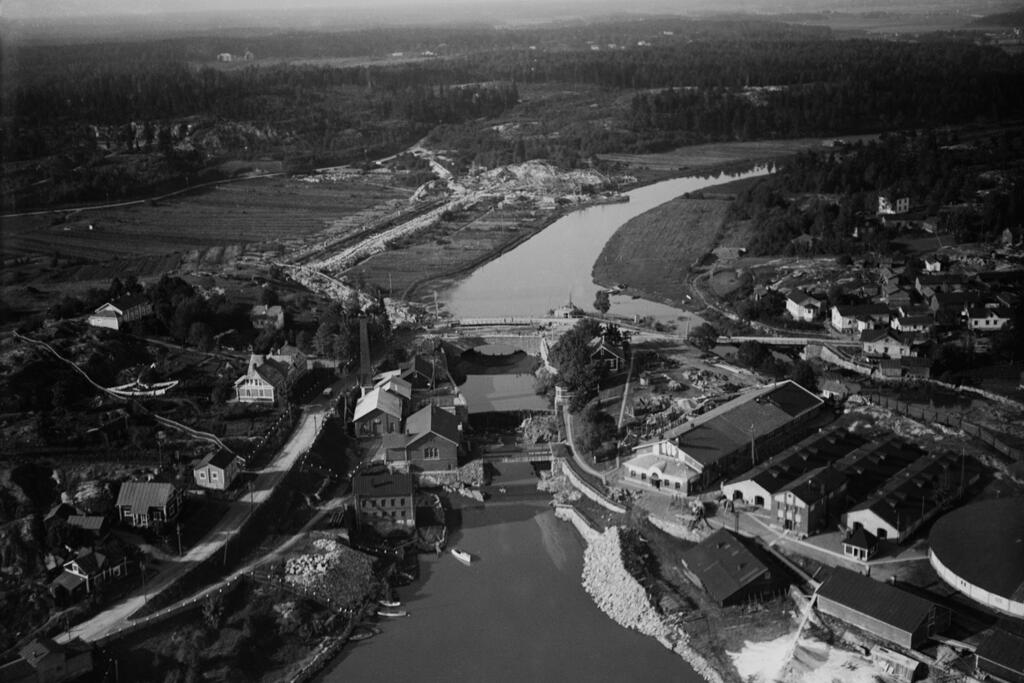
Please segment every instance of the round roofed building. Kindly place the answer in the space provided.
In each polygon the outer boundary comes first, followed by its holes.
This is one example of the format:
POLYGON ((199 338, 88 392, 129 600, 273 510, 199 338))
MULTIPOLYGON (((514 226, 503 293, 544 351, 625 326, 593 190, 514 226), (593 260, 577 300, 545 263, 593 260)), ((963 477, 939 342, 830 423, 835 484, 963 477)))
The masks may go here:
POLYGON ((1000 612, 1024 619, 1024 497, 989 500, 968 505, 948 513, 935 523, 929 537, 929 561, 940 577, 953 588, 981 604, 1000 612))

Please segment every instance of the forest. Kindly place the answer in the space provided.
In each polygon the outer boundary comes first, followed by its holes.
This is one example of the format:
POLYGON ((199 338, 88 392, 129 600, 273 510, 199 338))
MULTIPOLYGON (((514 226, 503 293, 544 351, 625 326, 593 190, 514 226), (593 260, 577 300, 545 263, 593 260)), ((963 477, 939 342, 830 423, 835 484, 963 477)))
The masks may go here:
POLYGON ((1024 112, 1024 57, 956 38, 913 42, 838 38, 823 28, 752 19, 701 21, 676 19, 613 22, 502 30, 485 27, 368 30, 340 33, 180 38, 149 42, 7 47, 5 55, 19 77, 3 83, 2 146, 5 162, 35 162, 6 170, 2 193, 7 208, 134 196, 158 183, 198 175, 226 159, 276 158, 287 170, 358 161, 394 152, 429 134, 433 144, 456 151, 464 162, 493 166, 518 159, 543 157, 565 166, 589 164, 598 153, 659 151, 698 142, 834 135, 1002 120, 1024 112), (587 119, 581 111, 530 109, 545 124, 542 132, 511 137, 494 132, 492 123, 516 117, 523 106, 522 89, 592 87, 625 105, 608 107, 600 120, 587 119), (224 44, 239 52, 249 48, 269 60, 221 67, 211 60, 224 44), (332 57, 399 54, 406 49, 414 59, 333 64, 332 57), (130 156, 148 155, 145 165, 130 156))
POLYGON ((963 140, 954 132, 933 131, 884 135, 876 142, 844 145, 832 152, 808 152, 797 155, 777 173, 767 177, 738 195, 730 210, 734 219, 754 219, 758 227, 749 244, 753 254, 823 254, 863 250, 874 241, 884 242, 887 238, 880 224, 874 220, 879 195, 910 197, 912 218, 934 220, 939 230, 951 232, 959 241, 995 240, 1005 229, 1019 226, 1024 220, 1024 130, 1009 128, 995 134, 963 140))

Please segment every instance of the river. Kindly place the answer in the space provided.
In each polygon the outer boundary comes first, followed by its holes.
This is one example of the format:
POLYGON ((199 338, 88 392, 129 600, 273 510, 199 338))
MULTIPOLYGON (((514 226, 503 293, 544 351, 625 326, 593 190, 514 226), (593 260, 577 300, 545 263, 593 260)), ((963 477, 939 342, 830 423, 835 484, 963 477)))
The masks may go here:
POLYGON ((322 679, 327 682, 358 681, 486 681, 494 683, 577 681, 630 681, 692 683, 702 680, 686 663, 655 640, 617 625, 601 612, 580 585, 584 542, 570 524, 556 520, 545 499, 518 497, 536 482, 526 469, 528 480, 518 485, 505 481, 510 499, 462 509, 462 525, 451 543, 475 555, 473 566, 465 566, 449 554, 421 556, 421 578, 397 592, 410 616, 381 624, 383 633, 372 639, 347 646, 322 679))
MULTIPOLYGON (((542 316, 568 302, 569 298, 581 308, 590 309, 599 288, 591 278, 592 269, 606 242, 619 227, 632 218, 683 194, 734 179, 767 174, 769 169, 762 167, 742 174, 676 178, 628 191, 630 202, 591 206, 569 213, 514 249, 487 263, 441 295, 440 300, 454 318, 526 316, 542 316)), ((622 316, 650 316, 658 320, 673 321, 685 315, 681 309, 625 295, 612 295, 610 314, 622 316)))

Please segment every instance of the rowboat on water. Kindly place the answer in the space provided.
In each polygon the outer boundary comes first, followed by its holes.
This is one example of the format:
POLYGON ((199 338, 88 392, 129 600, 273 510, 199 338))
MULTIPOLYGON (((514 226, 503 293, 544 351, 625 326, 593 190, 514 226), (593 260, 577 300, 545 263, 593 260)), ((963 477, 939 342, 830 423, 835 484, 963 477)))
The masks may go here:
POLYGON ((389 608, 396 608, 401 606, 401 602, 397 600, 382 600, 384 599, 378 601, 381 606, 389 608))
POLYGON ((473 559, 471 554, 465 551, 458 548, 452 548, 450 552, 457 559, 465 564, 470 565, 473 559))
POLYGON ((381 609, 377 611, 377 615, 383 617, 395 618, 408 616, 408 612, 403 610, 393 609, 381 609))

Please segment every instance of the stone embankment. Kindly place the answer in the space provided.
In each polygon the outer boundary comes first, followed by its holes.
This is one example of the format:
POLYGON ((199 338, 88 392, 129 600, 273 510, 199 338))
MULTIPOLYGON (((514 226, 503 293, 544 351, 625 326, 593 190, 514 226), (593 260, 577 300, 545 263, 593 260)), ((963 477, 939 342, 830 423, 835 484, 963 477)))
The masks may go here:
POLYGON ((690 646, 688 634, 678 626, 669 622, 651 603, 645 590, 626 568, 623 562, 619 527, 611 527, 603 533, 590 536, 584 558, 583 585, 600 609, 619 624, 656 638, 667 648, 676 653, 709 683, 723 683, 723 677, 711 667, 707 660, 690 646))

